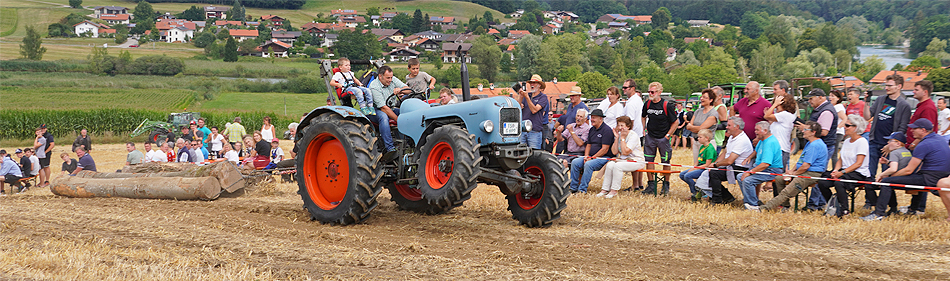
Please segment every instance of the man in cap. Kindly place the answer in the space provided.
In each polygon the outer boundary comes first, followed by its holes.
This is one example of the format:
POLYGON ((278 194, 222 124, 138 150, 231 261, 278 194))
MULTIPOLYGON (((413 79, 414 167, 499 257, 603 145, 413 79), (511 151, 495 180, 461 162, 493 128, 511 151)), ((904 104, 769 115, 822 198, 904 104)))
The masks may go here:
POLYGON ((589 111, 587 105, 581 102, 582 93, 581 88, 577 86, 573 86, 568 94, 569 102, 565 107, 564 113, 556 120, 555 127, 555 135, 557 136, 558 146, 555 152, 563 153, 567 147, 565 138, 561 136, 567 126, 571 124, 575 124, 576 122, 577 113, 578 109, 584 109, 585 111, 589 111))
POLYGON ((548 121, 549 103, 547 96, 543 92, 545 85, 540 76, 535 73, 528 81, 526 88, 519 90, 516 100, 521 104, 522 110, 522 120, 530 120, 532 124, 531 131, 521 134, 521 142, 535 149, 542 149, 543 141, 543 131, 547 126, 548 121))
MULTIPOLYGON (((832 104, 828 101, 826 93, 822 89, 816 88, 810 91, 806 97, 809 103, 814 109, 808 121, 817 122, 821 128, 821 132, 815 132, 816 137, 819 137, 825 144, 828 151, 827 155, 829 159, 838 157, 835 154, 837 142, 835 130, 838 126, 838 115, 832 104)), ((826 201, 816 185, 812 189, 807 208, 817 210, 824 206, 826 201)), ((799 132, 808 129, 806 125, 799 123, 798 126, 799 132)))
POLYGON ((604 158, 610 158, 614 157, 610 147, 614 142, 614 134, 612 129, 603 122, 605 115, 603 111, 599 109, 595 109, 590 113, 591 125, 583 157, 578 157, 572 160, 570 169, 571 177, 570 189, 572 193, 580 192, 586 193, 589 182, 594 171, 600 170, 609 161, 604 158))
MULTIPOLYGON (((950 176, 950 154, 950 147, 945 139, 933 132, 933 125, 930 120, 921 118, 908 126, 917 139, 921 139, 912 153, 912 157, 907 166, 899 170, 890 177, 884 178, 881 182, 911 185, 936 186, 940 179, 950 176)), ((881 186, 881 190, 873 213, 861 219, 868 220, 879 220, 887 216, 886 209, 888 205, 896 206, 894 189, 905 189, 901 187, 889 186, 881 186)), ((915 194, 909 210, 912 213, 924 211, 926 200, 926 191, 915 189, 908 189, 915 194)))

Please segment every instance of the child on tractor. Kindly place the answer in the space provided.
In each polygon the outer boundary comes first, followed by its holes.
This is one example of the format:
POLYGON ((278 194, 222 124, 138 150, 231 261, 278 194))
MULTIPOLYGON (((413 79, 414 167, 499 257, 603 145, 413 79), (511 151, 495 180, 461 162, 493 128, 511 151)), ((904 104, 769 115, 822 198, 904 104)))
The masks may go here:
POLYGON ((335 73, 331 79, 330 85, 339 89, 345 93, 352 94, 356 99, 364 115, 375 115, 375 110, 373 106, 373 101, 372 94, 369 89, 362 85, 361 81, 355 77, 354 73, 351 71, 350 62, 347 58, 340 58, 338 61, 338 67, 340 71, 335 73))
POLYGON ((428 99, 428 91, 434 89, 436 79, 425 72, 420 71, 420 61, 416 58, 412 58, 408 60, 408 67, 409 73, 406 77, 405 82, 411 89, 414 97, 417 96, 426 96, 420 99, 424 100, 428 99))

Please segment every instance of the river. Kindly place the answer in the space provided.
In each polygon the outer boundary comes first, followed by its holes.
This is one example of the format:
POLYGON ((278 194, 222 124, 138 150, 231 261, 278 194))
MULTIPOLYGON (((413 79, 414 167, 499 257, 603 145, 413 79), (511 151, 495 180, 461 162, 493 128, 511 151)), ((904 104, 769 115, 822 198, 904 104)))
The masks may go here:
POLYGON ((895 64, 899 63, 905 66, 909 65, 912 60, 906 57, 905 52, 906 52, 906 48, 890 46, 858 46, 857 48, 860 53, 859 61, 864 62, 865 59, 871 56, 876 55, 884 61, 885 69, 890 70, 895 64))

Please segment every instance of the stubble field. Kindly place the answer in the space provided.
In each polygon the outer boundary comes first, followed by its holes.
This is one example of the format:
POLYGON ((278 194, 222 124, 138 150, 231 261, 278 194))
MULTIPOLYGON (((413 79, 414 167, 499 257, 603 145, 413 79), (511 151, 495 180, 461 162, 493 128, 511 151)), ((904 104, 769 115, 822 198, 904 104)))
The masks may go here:
MULTIPOLYGON (((688 202, 685 184, 674 178, 671 196, 657 198, 625 192, 610 201, 589 195, 572 195, 562 216, 551 228, 525 229, 510 218, 503 195, 493 186, 481 185, 463 206, 443 215, 429 216, 400 211, 384 191, 379 198, 380 205, 365 223, 352 226, 329 226, 309 221, 294 183, 276 183, 249 189, 243 196, 206 201, 183 201, 112 198, 77 199, 55 196, 47 189, 36 189, 0 198, 0 279, 85 280, 250 280, 375 279, 512 279, 549 280, 724 279, 728 280, 875 279, 950 279, 950 224, 945 223, 946 212, 939 200, 931 196, 927 214, 921 217, 898 217, 868 224, 855 218, 866 210, 841 220, 823 217, 813 213, 750 213, 737 206, 724 207, 688 202)), ((92 153, 102 172, 121 168, 126 152, 123 144, 96 144, 92 153)), ((687 163, 687 150, 676 150, 673 162, 687 163)), ((54 155, 68 150, 68 145, 59 144, 54 155)), ((909 196, 899 195, 902 206, 909 202, 909 196)), ((595 178, 590 188, 597 190, 601 181, 595 178)), ((291 149, 290 142, 281 142, 285 152, 291 149)))

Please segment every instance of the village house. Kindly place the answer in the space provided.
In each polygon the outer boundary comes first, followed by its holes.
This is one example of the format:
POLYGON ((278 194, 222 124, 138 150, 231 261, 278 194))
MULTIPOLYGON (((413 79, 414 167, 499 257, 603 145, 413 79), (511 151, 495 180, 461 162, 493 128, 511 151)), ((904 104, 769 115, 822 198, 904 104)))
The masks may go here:
POLYGON ((205 6, 204 9, 206 14, 206 18, 210 19, 212 18, 219 19, 223 19, 227 18, 227 13, 230 9, 229 7, 213 6, 205 6))
POLYGON ((541 27, 542 31, 543 34, 547 34, 551 35, 552 34, 556 34, 560 33, 560 28, 550 24, 549 24, 541 27))
POLYGON ((684 40, 684 42, 688 44, 697 41, 703 41, 709 44, 712 44, 713 40, 714 39, 702 37, 685 37, 684 40))
POLYGON ((291 31, 279 30, 277 31, 273 31, 271 35, 272 39, 274 39, 291 45, 302 35, 302 31, 291 31))
POLYGON ((648 24, 652 24, 652 16, 648 15, 634 16, 630 16, 618 14, 606 14, 598 18, 596 22, 603 22, 607 23, 614 22, 624 22, 629 19, 638 25, 648 24))
POLYGON ((255 51, 250 55, 263 57, 265 58, 270 57, 272 52, 274 57, 288 57, 291 46, 290 44, 280 41, 276 39, 271 39, 256 48, 255 51))
POLYGON ((407 44, 410 47, 415 47, 417 46, 422 49, 426 51, 438 51, 440 48, 439 44, 432 40, 428 38, 421 37, 417 35, 411 35, 403 38, 403 43, 407 44))
POLYGON ((258 30, 254 29, 249 30, 237 29, 229 29, 228 31, 230 36, 234 37, 239 42, 250 39, 252 40, 258 38, 259 34, 258 30))
POLYGON ((113 6, 97 6, 93 8, 95 17, 100 19, 102 15, 110 15, 125 14, 129 14, 129 9, 125 7, 113 6))
POLYGON ((454 63, 461 62, 460 57, 465 56, 465 63, 471 63, 471 58, 468 54, 468 52, 471 48, 473 44, 467 43, 444 43, 442 47, 442 56, 443 62, 450 63, 454 63), (461 47, 461 53, 459 53, 459 47, 461 47))
POLYGON ((200 22, 194 22, 182 19, 165 19, 155 22, 155 28, 161 32, 167 31, 179 26, 184 26, 193 31, 200 32, 205 24, 203 21, 198 24, 200 22))
POLYGON ((195 30, 184 25, 180 25, 170 29, 161 33, 162 40, 169 43, 184 43, 190 41, 194 36, 194 32, 195 30))
POLYGON ((399 48, 391 51, 385 54, 389 59, 390 62, 401 61, 406 61, 412 58, 418 58, 420 52, 414 50, 409 48, 399 48))
POLYGON ((514 12, 508 15, 512 18, 517 19, 523 16, 524 12, 524 10, 523 9, 519 9, 514 12))
POLYGON ((688 20, 687 22, 690 26, 691 27, 705 27, 709 25, 709 20, 688 20))
POLYGON ((365 24, 367 23, 365 18, 360 16, 344 16, 338 18, 338 22, 339 22, 343 24, 347 27, 354 28, 360 25, 361 24, 365 24))
POLYGON ((130 22, 130 14, 101 14, 103 15, 99 15, 99 19, 106 21, 109 24, 115 25, 116 24, 129 24, 130 22))
POLYGON ((312 22, 304 24, 301 28, 301 31, 307 32, 312 36, 320 38, 324 37, 329 29, 330 24, 326 23, 316 23, 312 22))
POLYGON ((272 30, 276 30, 282 27, 283 23, 285 19, 276 15, 266 15, 261 17, 262 22, 266 21, 270 21, 270 25, 267 26, 272 28, 272 30))
POLYGON ((374 28, 369 31, 379 38, 388 38, 397 43, 403 43, 404 34, 397 29, 378 29, 374 28))
POLYGON ((215 26, 227 28, 236 27, 242 27, 246 24, 240 21, 238 21, 218 20, 214 22, 215 26))
POLYGON ((454 17, 447 17, 431 16, 429 19, 429 25, 432 26, 441 25, 441 26, 454 24, 455 20, 454 17))
POLYGON ((462 34, 450 34, 445 36, 443 42, 454 43, 461 43, 473 41, 479 37, 479 35, 475 35, 471 33, 464 33, 462 34))
POLYGON ((928 72, 918 71, 916 72, 902 71, 882 70, 867 82, 870 84, 884 85, 886 81, 886 77, 889 75, 896 74, 901 75, 905 80, 903 84, 902 91, 906 92, 914 90, 916 82, 926 79, 929 74, 928 72))
POLYGON ((432 40, 437 43, 442 42, 445 35, 445 34, 434 31, 428 30, 430 31, 425 31, 417 33, 414 34, 414 35, 432 40))
POLYGON ((357 11, 355 10, 343 9, 340 9, 336 10, 332 10, 331 12, 331 16, 334 17, 341 17, 348 16, 352 17, 357 15, 357 11))
POLYGON ((509 30, 508 34, 508 38, 515 39, 519 39, 525 36, 530 34, 530 32, 526 30, 509 30))
POLYGON ((397 12, 383 12, 381 16, 381 20, 384 21, 393 21, 391 20, 400 13, 397 12))
POLYGON ((84 20, 84 21, 74 25, 74 33, 78 35, 89 34, 87 35, 93 38, 98 38, 100 33, 109 33, 104 31, 111 28, 106 25, 98 23, 93 22, 88 20, 84 20))
POLYGON ((326 34, 321 44, 321 47, 328 48, 333 46, 338 40, 338 34, 334 33, 329 33, 327 34, 326 34))

